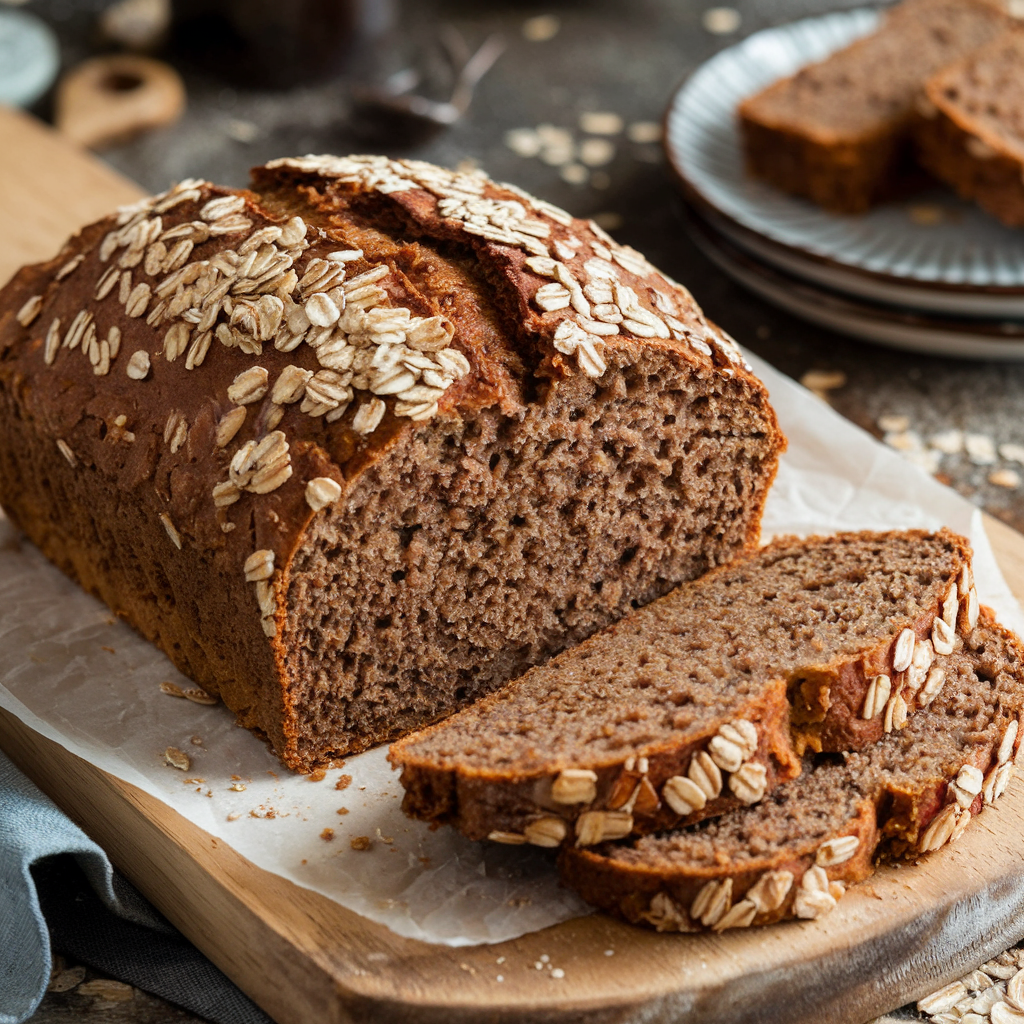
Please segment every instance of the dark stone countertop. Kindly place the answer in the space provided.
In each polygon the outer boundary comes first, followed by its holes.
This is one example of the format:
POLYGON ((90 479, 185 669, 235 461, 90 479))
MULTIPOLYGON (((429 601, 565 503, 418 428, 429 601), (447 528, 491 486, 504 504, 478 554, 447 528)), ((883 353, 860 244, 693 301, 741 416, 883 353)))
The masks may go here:
MULTIPOLYGON (((548 124, 571 131, 581 141, 580 114, 597 111, 618 113, 626 124, 660 121, 670 94, 687 74, 721 48, 757 29, 855 3, 828 0, 738 0, 739 26, 721 35, 704 28, 705 4, 691 0, 564 0, 545 5, 499 0, 486 4, 464 0, 405 1, 392 33, 361 48, 345 78, 286 90, 257 89, 230 82, 199 67, 181 47, 162 54, 183 72, 188 90, 188 112, 178 124, 104 151, 103 158, 151 191, 182 177, 201 176, 229 185, 245 186, 249 167, 278 156, 315 152, 383 152, 455 166, 467 160, 579 215, 592 217, 689 287, 710 316, 753 351, 798 380, 810 370, 838 371, 828 399, 842 414, 880 436, 879 416, 898 415, 924 439, 951 428, 988 436, 996 443, 1024 443, 1024 364, 960 361, 891 350, 856 341, 810 326, 754 297, 711 265, 690 241, 679 213, 679 201, 658 144, 610 135, 615 155, 606 165, 589 170, 586 184, 566 183, 559 167, 515 154, 505 141, 508 130, 548 124), (434 67, 430 53, 441 25, 455 26, 473 48, 494 32, 502 33, 508 48, 480 86, 468 116, 448 130, 415 146, 358 136, 349 126, 351 82, 376 79, 414 63, 434 67), (536 35, 557 24, 554 36, 542 42, 528 39, 527 19, 553 15, 557 22, 533 22, 536 35)), ((113 1003, 73 990, 49 995, 31 1024, 76 1020, 183 1022, 196 1019, 135 990, 125 1002, 113 1003)), ((1024 489, 1001 487, 987 481, 993 466, 974 465, 964 454, 943 457, 939 471, 954 488, 1009 524, 1024 530, 1024 489)), ((103 0, 36 0, 27 8, 50 20, 61 38, 65 68, 101 50, 94 31, 95 13, 107 5, 103 0)))

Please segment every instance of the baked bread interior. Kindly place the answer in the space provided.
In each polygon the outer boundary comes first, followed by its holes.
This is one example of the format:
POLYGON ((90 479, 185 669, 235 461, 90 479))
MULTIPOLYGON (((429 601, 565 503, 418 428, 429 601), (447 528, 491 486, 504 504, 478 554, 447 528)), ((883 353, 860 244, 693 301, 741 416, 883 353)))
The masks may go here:
POLYGON ((966 540, 944 530, 851 533, 805 539, 786 538, 693 581, 530 672, 460 714, 393 744, 389 759, 403 771, 404 809, 412 816, 451 824, 471 838, 548 846, 586 844, 696 821, 758 800, 798 774, 803 750, 845 751, 870 746, 933 701, 944 683, 943 661, 977 622, 978 606, 966 540))

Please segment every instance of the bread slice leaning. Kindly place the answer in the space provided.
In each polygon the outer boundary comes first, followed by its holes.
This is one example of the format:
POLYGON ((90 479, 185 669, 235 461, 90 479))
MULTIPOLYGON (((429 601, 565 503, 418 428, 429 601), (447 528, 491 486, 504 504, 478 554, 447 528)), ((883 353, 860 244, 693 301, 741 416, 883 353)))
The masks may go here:
POLYGON ((445 722, 400 740, 391 747, 390 760, 402 769, 405 811, 414 817, 449 823, 471 838, 549 846, 570 842, 583 846, 693 822, 757 801, 798 774, 803 750, 844 751, 868 746, 934 700, 942 685, 943 669, 937 664, 977 622, 978 606, 966 540, 945 530, 842 534, 825 538, 783 539, 678 589, 445 722))
POLYGON ((1024 705, 1024 648, 1014 635, 985 616, 945 663, 946 685, 932 704, 870 748, 839 760, 827 756, 759 804, 689 828, 590 849, 566 847, 560 855, 561 880, 595 906, 633 922, 665 931, 722 930, 770 923, 792 917, 811 919, 829 913, 848 886, 871 875, 875 859, 910 860, 957 840, 970 821, 1002 794, 1020 757, 1020 719, 1024 705))
POLYGON ((998 40, 938 74, 928 82, 915 130, 919 161, 939 179, 954 187, 962 197, 972 199, 1008 226, 1024 227, 1024 137, 1021 118, 1024 107, 1024 82, 1020 73, 1024 62, 1024 30, 1003 33, 998 40))
POLYGON ((862 212, 875 202, 899 190, 911 169, 910 127, 916 103, 928 76, 1008 30, 1014 22, 998 5, 981 0, 905 0, 887 13, 878 31, 772 85, 744 101, 738 109, 748 171, 784 191, 809 198, 827 209, 848 213, 862 212))

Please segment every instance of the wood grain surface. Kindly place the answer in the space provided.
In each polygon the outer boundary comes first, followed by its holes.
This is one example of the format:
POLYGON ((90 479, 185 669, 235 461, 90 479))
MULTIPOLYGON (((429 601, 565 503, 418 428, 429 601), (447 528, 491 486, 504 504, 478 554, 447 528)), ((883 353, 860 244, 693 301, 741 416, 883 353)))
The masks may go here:
MULTIPOLYGON (((154 798, 84 762, 0 711, 0 745, 20 767, 110 853, 112 861, 177 927, 281 1024, 524 1022, 762 1024, 856 1024, 933 990, 1015 942, 1024 930, 1024 851, 1020 823, 1024 818, 1024 783, 1016 779, 996 808, 986 810, 959 841, 911 868, 885 869, 843 898, 835 912, 823 920, 704 936, 656 935, 596 914, 494 946, 453 949, 402 938, 323 897, 261 870, 154 798), (543 953, 566 973, 560 980, 534 966, 543 953)), ((48 257, 76 226, 139 194, 134 186, 24 116, 0 111, 0 235, 7 243, 0 254, 0 280, 25 261, 48 257)), ((1024 537, 990 518, 986 523, 1000 564, 1018 598, 1024 598, 1024 537)))

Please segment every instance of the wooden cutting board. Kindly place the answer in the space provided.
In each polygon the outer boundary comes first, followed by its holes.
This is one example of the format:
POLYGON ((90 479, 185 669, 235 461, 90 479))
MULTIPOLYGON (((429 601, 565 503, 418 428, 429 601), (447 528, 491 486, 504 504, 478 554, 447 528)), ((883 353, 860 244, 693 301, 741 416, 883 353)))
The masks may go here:
MULTIPOLYGON (((1024 936, 1024 784, 1016 779, 998 806, 985 812, 956 845, 929 857, 919 867, 884 870, 843 899, 834 913, 821 921, 705 936, 656 935, 596 914, 495 946, 454 949, 402 938, 315 893, 265 872, 152 797, 90 766, 0 711, 0 747, 107 851, 115 865, 200 949, 281 1024, 513 1022, 647 1022, 858 1024, 950 981, 1024 936), (566 972, 561 980, 533 967, 544 953, 566 972)), ((49 257, 73 229, 140 195, 138 188, 33 120, 0 109, 0 282, 23 262, 49 257)), ((992 519, 987 525, 999 562, 1018 598, 1024 600, 1024 537, 992 519)))

